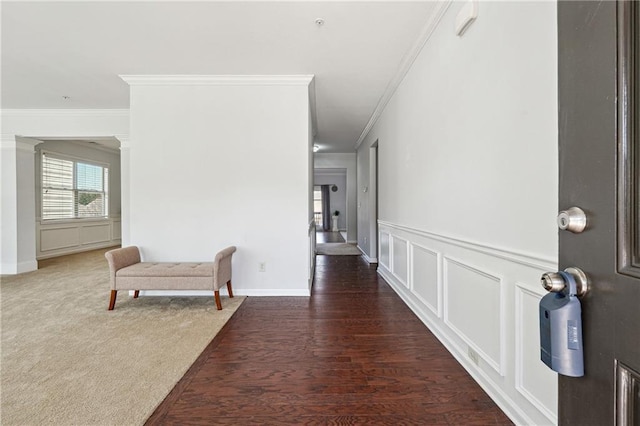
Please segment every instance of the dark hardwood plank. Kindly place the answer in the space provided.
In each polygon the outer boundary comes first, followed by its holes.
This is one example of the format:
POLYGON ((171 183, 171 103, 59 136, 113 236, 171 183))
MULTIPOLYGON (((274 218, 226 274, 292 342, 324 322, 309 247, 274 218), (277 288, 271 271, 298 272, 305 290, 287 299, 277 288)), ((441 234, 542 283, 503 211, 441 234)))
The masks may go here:
POLYGON ((148 420, 148 425, 185 424, 283 425, 362 425, 366 424, 395 425, 511 425, 510 421, 377 273, 374 268, 356 256, 317 256, 317 273, 311 298, 287 297, 248 298, 148 420))

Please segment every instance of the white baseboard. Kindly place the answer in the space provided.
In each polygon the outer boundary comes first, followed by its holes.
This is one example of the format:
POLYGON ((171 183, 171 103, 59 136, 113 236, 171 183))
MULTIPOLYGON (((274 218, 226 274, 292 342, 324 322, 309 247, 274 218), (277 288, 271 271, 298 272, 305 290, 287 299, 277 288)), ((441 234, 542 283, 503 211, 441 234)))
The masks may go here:
POLYGON ((90 244, 86 245, 69 249, 62 249, 53 251, 39 255, 36 259, 40 260, 57 257, 73 254, 90 251, 106 248, 112 247, 116 247, 121 245, 121 240, 115 240, 107 242, 102 243, 90 244))
POLYGON ((0 265, 0 274, 5 275, 15 275, 24 273, 34 271, 38 269, 38 264, 36 260, 23 262, 15 263, 4 263, 0 265))
POLYGON ((357 247, 360 251, 362 254, 362 256, 368 263, 373 264, 377 264, 378 262, 379 261, 375 258, 370 258, 360 246, 358 245, 357 247))
MULTIPOLYGON (((238 289, 234 287, 233 289, 234 295, 243 296, 266 297, 272 296, 287 297, 291 296, 304 297, 309 297, 311 293, 310 289, 238 289)), ((212 291, 200 290, 140 290, 140 296, 203 296, 212 297, 212 291)), ((227 295, 226 287, 222 287, 220 290, 220 295, 227 295)), ((130 295, 133 295, 133 291, 129 291, 130 295)))

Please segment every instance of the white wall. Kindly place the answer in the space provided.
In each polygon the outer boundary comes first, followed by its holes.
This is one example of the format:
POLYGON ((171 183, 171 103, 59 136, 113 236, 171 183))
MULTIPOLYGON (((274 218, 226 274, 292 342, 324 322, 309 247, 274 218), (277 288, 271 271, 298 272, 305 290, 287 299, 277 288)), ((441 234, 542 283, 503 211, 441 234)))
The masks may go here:
POLYGON ((287 81, 255 78, 227 81, 213 77, 186 82, 169 77, 150 85, 144 77, 124 77, 131 85, 131 131, 128 146, 128 171, 123 171, 123 183, 128 189, 128 212, 130 237, 123 243, 139 245, 145 261, 211 261, 218 250, 230 245, 238 246, 234 258, 234 289, 239 294, 262 295, 309 295, 309 222, 313 215, 310 211, 309 130, 309 78, 287 81), (259 272, 258 264, 266 261, 266 272, 259 272))
POLYGON ((365 142, 359 146, 357 153, 357 204, 358 208, 357 213, 357 245, 364 254, 371 259, 376 259, 377 253, 372 248, 370 244, 370 230, 372 226, 370 219, 370 210, 371 192, 368 190, 370 186, 370 165, 369 156, 370 154, 369 147, 365 142), (367 190, 365 193, 365 187, 367 190))
POLYGON ((0 216, 2 227, 0 258, 0 274, 14 274, 26 272, 37 269, 37 263, 35 259, 35 228, 30 219, 35 216, 35 192, 33 167, 34 146, 37 141, 11 135, 3 134, 0 155, 0 173, 2 177, 2 204, 0 216))
POLYGON ((356 188, 357 184, 356 179, 356 155, 353 153, 314 153, 314 169, 322 170, 323 169, 346 169, 346 208, 344 213, 341 209, 341 215, 346 214, 345 216, 348 242, 356 242, 357 238, 357 199, 356 188))
MULTIPOLYGON (((366 185, 369 168, 369 147, 378 139, 380 273, 517 424, 551 424, 556 422, 556 376, 539 361, 537 304, 542 293, 538 277, 546 270, 555 270, 557 261, 557 90, 556 5, 552 2, 480 2, 478 18, 463 37, 454 35, 454 19, 463 4, 452 3, 379 118, 358 149, 358 186, 366 185)), ((367 251, 368 214, 363 208, 358 215, 358 243, 367 251)), ((368 206, 368 195, 358 190, 358 205, 368 206)))
POLYGON ((35 164, 34 146, 39 143, 39 139, 48 137, 73 139, 94 138, 113 138, 126 139, 129 129, 128 111, 124 110, 8 110, 0 110, 2 129, 0 136, 1 147, 0 172, 2 187, 2 203, 0 220, 1 224, 2 240, 0 255, 0 274, 15 274, 37 269, 36 252, 35 164))

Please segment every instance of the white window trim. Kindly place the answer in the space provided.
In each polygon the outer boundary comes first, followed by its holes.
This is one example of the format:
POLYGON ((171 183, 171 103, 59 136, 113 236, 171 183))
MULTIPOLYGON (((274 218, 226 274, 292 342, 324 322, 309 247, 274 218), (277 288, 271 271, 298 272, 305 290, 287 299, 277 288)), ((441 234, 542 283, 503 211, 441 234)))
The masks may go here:
MULTIPOLYGON (((43 178, 43 156, 46 155, 57 159, 82 163, 101 167, 109 169, 109 176, 111 176, 111 164, 107 162, 102 162, 68 154, 65 154, 54 151, 46 150, 39 150, 39 174, 38 178, 40 195, 40 216, 37 220, 42 223, 51 224, 58 224, 84 222, 100 222, 109 221, 112 217, 110 213, 110 207, 108 204, 105 216, 91 217, 56 218, 46 219, 42 217, 44 191, 43 178)), ((109 197, 110 190, 111 186, 109 181, 108 183, 109 191, 106 196, 109 197)))

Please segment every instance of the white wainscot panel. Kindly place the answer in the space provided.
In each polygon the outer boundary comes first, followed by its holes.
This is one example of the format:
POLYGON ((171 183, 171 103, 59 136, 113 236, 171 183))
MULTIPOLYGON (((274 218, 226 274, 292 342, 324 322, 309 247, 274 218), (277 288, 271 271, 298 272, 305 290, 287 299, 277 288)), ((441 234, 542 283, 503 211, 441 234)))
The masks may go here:
POLYGON ((390 261, 390 235, 385 232, 380 232, 380 236, 379 240, 380 244, 379 251, 380 249, 380 262, 383 266, 391 271, 389 259, 390 261))
POLYGON ((441 285, 439 266, 439 254, 436 252, 415 244, 411 244, 411 264, 412 266, 410 284, 413 292, 427 308, 429 308, 437 317, 441 317, 441 305, 440 301, 441 285))
POLYGON ((396 236, 392 236, 392 272, 401 283, 408 287, 408 244, 407 240, 402 239, 396 236))
POLYGON ((40 234, 40 241, 41 251, 45 251, 66 248, 76 246, 80 244, 80 233, 78 227, 73 226, 71 227, 61 227, 46 229, 41 229, 40 234))
POLYGON ((444 280, 444 289, 445 323, 492 367, 500 374, 504 375, 502 359, 504 350, 502 316, 502 283, 500 278, 458 261, 445 257, 444 280))
POLYGON ((110 241, 111 237, 111 228, 109 223, 104 224, 81 226, 81 238, 82 244, 90 244, 110 241))
POLYGON ((552 424, 557 424, 557 374, 548 368, 540 359, 539 330, 539 301, 543 294, 528 289, 532 287, 517 282, 516 287, 516 370, 515 374, 516 384, 516 389, 547 417, 552 424))

